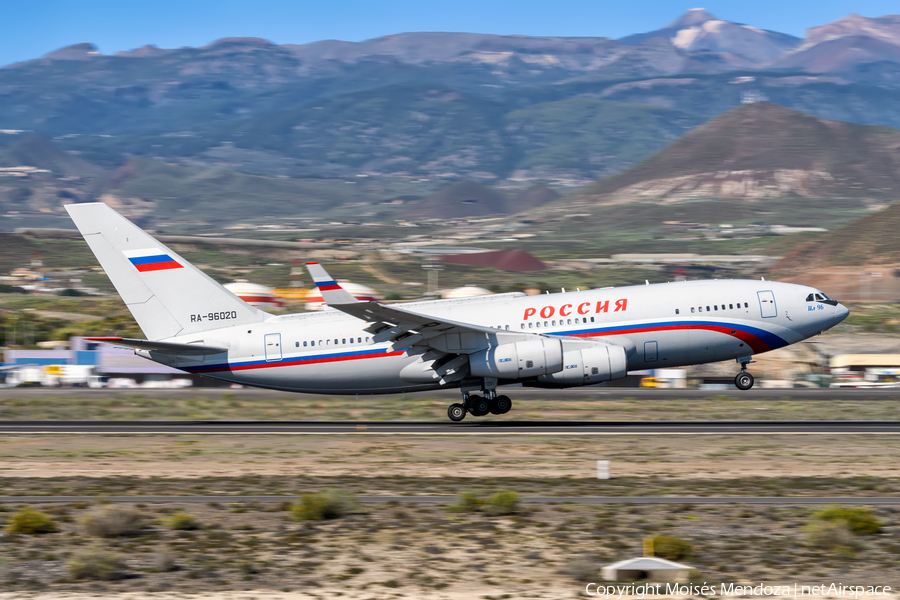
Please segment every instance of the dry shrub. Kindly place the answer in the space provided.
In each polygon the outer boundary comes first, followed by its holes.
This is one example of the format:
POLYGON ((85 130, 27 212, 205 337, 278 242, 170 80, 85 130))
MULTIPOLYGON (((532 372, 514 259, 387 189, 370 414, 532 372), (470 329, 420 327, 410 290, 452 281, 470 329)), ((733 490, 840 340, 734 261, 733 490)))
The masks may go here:
POLYGON ((77 552, 68 562, 67 567, 70 575, 75 579, 92 579, 105 581, 124 578, 126 566, 124 559, 118 554, 96 549, 77 552))
POLYGON ((81 519, 82 526, 88 535, 104 538, 111 538, 141 534, 146 527, 147 519, 142 513, 129 508, 112 505, 105 505, 95 509, 81 519))
POLYGON ((481 510, 485 503, 483 499, 478 497, 476 494, 470 492, 466 492, 462 494, 458 503, 451 505, 450 509, 456 512, 475 512, 481 510))
POLYGON ((834 521, 818 520, 805 527, 808 544, 813 548, 837 551, 848 555, 852 555, 863 546, 845 521, 834 521))
POLYGON ((183 531, 196 530, 201 528, 201 524, 191 515, 184 513, 175 513, 171 517, 162 520, 168 527, 174 530, 181 530, 183 531))
POLYGON ((684 540, 671 536, 659 535, 652 538, 654 556, 669 560, 676 561, 693 557, 693 548, 691 544, 684 540))
POLYGON ((565 572, 575 580, 581 582, 588 582, 597 581, 599 574, 599 567, 596 560, 589 556, 581 555, 572 560, 565 568, 565 572))
POLYGON ((487 512, 492 515, 508 515, 517 512, 518 508, 519 497, 517 493, 509 490, 500 490, 489 497, 487 501, 487 512))
POLYGON ((305 495, 291 506, 293 520, 304 521, 317 521, 335 519, 346 516, 358 509, 359 503, 354 495, 340 490, 329 490, 325 492, 305 495))
POLYGON ((818 511, 813 516, 813 523, 818 521, 823 522, 844 523, 850 532, 857 535, 871 535, 877 533, 881 530, 881 523, 879 519, 873 515, 869 509, 861 507, 853 507, 835 506, 818 511))
POLYGON ((167 547, 164 546, 157 549, 153 554, 152 560, 154 569, 158 572, 169 572, 177 569, 174 553, 167 547))
POLYGON ((59 528, 53 518, 42 512, 29 508, 24 508, 10 518, 6 530, 8 533, 33 535, 57 532, 59 528))

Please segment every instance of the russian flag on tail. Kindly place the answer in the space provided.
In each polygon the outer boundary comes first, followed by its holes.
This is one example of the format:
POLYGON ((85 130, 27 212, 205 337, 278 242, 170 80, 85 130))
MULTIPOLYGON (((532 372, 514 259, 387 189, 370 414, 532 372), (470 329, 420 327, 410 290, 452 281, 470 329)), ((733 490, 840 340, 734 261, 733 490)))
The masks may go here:
POLYGON ((138 271, 143 272, 182 268, 184 267, 170 256, 170 255, 158 248, 146 248, 148 249, 130 250, 122 251, 126 258, 135 266, 138 271))

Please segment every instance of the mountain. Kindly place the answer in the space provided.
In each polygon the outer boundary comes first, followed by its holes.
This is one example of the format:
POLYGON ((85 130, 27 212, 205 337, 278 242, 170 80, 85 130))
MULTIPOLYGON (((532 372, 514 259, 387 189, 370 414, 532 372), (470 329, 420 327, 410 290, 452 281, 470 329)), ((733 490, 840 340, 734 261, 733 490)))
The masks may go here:
POLYGON ((743 199, 751 201, 772 198, 816 198, 833 197, 866 198, 881 202, 894 200, 900 192, 900 130, 825 120, 769 103, 754 103, 726 112, 694 130, 639 165, 619 174, 601 180, 581 190, 579 195, 599 203, 614 204, 642 201, 670 203, 703 199, 743 199))
MULTIPOLYGON (((895 54, 898 17, 850 17, 813 29, 805 40, 719 19, 697 8, 658 30, 621 39, 517 36, 443 32, 402 33, 359 42, 325 40, 303 45, 277 44, 260 38, 228 37, 197 48, 168 49, 148 46, 104 56, 90 43, 75 44, 0 71, 0 156, 4 164, 42 166, 53 173, 6 179, 0 189, 0 209, 55 215, 63 202, 93 199, 109 194, 143 208, 158 203, 182 216, 210 222, 206 201, 216 205, 215 185, 232 185, 223 202, 230 203, 237 188, 268 208, 263 189, 299 213, 343 210, 343 205, 368 204, 363 213, 404 210, 453 182, 467 180, 520 190, 536 184, 569 189, 629 170, 707 121, 758 97, 821 119, 900 127, 900 58, 895 54), (166 202, 176 197, 190 211, 182 213, 166 202), (406 204, 380 205, 394 199, 409 200, 406 204)), ((677 185, 674 197, 695 185, 746 198, 775 193, 803 195, 857 189, 820 179, 818 165, 791 159, 788 166, 760 166, 768 175, 724 178, 677 185)), ((214 221, 254 217, 252 207, 217 207, 214 221)), ((870 175, 852 180, 893 190, 870 175)), ((735 170, 712 160, 708 172, 735 170)))
POLYGON ((508 212, 513 213, 521 212, 544 205, 558 198, 560 194, 544 185, 540 184, 536 184, 510 198, 507 204, 507 208, 508 212))
POLYGON ((702 8, 692 9, 662 29, 650 32, 628 36, 619 40, 622 44, 635 45, 654 38, 663 38, 669 40, 675 48, 686 54, 715 54, 721 63, 733 67, 752 67, 772 62, 798 46, 801 40, 793 36, 718 19, 702 8))
MULTIPOLYGON (((873 213, 804 245, 789 253, 774 268, 783 272, 802 272, 811 269, 832 266, 855 266, 879 264, 895 265, 900 263, 900 236, 896 235, 900 227, 900 203, 896 203, 884 209, 873 213)), ((859 284, 854 278, 853 285, 859 284)))
POLYGON ((103 169, 75 155, 65 152, 58 146, 51 141, 39 135, 33 134, 28 134, 15 138, 4 148, 5 152, 0 157, 0 166, 8 167, 21 166, 29 166, 48 170, 58 175, 97 175, 102 173, 103 169))
POLYGON ((505 194, 499 191, 471 181, 460 181, 442 189, 418 202, 411 207, 408 214, 423 218, 447 218, 481 216, 496 214, 504 214, 508 212, 508 200, 505 194))
POLYGON ((852 71, 856 67, 866 64, 883 62, 900 63, 900 15, 893 15, 877 18, 869 18, 854 14, 832 23, 809 29, 806 40, 792 52, 784 56, 773 64, 775 68, 800 69, 813 73, 828 73, 852 71))

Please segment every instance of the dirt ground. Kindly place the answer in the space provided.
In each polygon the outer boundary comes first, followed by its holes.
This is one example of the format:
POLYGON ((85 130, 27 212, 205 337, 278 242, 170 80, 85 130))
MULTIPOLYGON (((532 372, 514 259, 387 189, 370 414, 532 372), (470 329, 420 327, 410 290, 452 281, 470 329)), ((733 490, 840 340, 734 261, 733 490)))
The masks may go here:
POLYGON ((44 478, 66 476, 105 477, 125 476, 191 478, 214 476, 233 477, 244 475, 331 476, 440 478, 444 477, 595 478, 597 460, 610 460, 612 476, 664 477, 672 479, 729 479, 747 477, 900 477, 900 440, 895 436, 784 435, 750 436, 709 435, 705 436, 648 435, 644 436, 410 436, 397 437, 363 434, 346 436, 40 436, 20 435, 0 437, 0 477, 25 477, 44 478))
POLYGON ((641 556, 643 539, 662 534, 678 538, 690 545, 680 562, 694 568, 696 583, 842 583, 846 585, 895 585, 899 507, 876 507, 872 513, 884 525, 881 533, 853 541, 852 553, 819 546, 805 530, 819 508, 756 506, 645 506, 595 507, 580 505, 527 505, 506 516, 493 516, 485 511, 464 511, 445 506, 367 505, 348 516, 330 521, 298 522, 282 506, 257 504, 180 505, 175 503, 129 506, 149 517, 142 533, 114 539, 95 538, 81 525, 84 515, 98 508, 87 503, 42 507, 60 522, 60 532, 35 536, 2 536, 0 543, 4 558, 4 598, 20 598, 112 597, 157 598, 156 593, 191 598, 247 599, 256 593, 258 598, 430 598, 452 600, 466 598, 583 598, 586 583, 599 582, 599 568, 622 558, 641 556), (101 547, 124 558, 126 575, 115 581, 75 580, 67 571, 67 560, 84 549, 101 547), (189 513, 201 525, 198 530, 178 531, 166 526, 166 518, 177 510, 189 513), (155 557, 162 549, 171 557, 171 567, 161 570, 155 557))

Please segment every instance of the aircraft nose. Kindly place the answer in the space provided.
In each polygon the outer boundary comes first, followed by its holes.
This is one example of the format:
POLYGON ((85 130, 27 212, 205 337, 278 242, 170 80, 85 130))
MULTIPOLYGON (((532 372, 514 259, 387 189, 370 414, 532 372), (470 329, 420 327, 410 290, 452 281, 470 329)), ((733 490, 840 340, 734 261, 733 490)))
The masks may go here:
POLYGON ((842 304, 838 303, 834 308, 833 314, 835 319, 835 324, 839 323, 846 319, 850 312, 849 309, 842 304))

